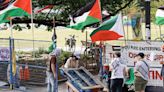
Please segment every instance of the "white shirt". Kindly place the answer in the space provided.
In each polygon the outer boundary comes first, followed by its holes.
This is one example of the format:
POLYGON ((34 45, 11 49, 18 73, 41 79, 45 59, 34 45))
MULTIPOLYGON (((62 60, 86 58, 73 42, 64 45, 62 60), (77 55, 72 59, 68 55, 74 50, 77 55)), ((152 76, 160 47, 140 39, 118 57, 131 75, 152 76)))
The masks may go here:
POLYGON ((126 65, 122 64, 122 62, 120 58, 114 58, 111 62, 110 68, 111 67, 112 68, 112 72, 111 79, 122 78, 124 78, 124 70, 126 67, 126 65))
POLYGON ((79 61, 74 59, 71 57, 66 61, 66 62, 64 66, 64 68, 78 68, 79 65, 79 61))

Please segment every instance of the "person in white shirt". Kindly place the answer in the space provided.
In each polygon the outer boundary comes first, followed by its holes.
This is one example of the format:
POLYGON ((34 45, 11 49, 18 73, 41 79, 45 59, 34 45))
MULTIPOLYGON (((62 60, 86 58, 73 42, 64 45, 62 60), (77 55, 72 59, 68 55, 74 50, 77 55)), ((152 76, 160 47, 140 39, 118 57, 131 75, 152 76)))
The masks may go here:
POLYGON ((68 58, 64 66, 64 68, 68 69, 69 68, 78 68, 79 66, 80 53, 76 52, 69 58, 68 58))
POLYGON ((149 76, 149 65, 148 64, 144 59, 145 56, 144 53, 140 53, 135 57, 137 58, 137 62, 136 62, 134 71, 135 75, 135 83, 134 81, 135 88, 135 92, 144 92, 145 89, 148 82, 149 76))
POLYGON ((126 76, 126 65, 124 65, 122 60, 121 59, 121 54, 118 52, 116 52, 115 55, 115 57, 112 61, 110 67, 112 72, 111 79, 111 85, 110 89, 111 91, 109 92, 122 92, 122 90, 125 74, 126 76))

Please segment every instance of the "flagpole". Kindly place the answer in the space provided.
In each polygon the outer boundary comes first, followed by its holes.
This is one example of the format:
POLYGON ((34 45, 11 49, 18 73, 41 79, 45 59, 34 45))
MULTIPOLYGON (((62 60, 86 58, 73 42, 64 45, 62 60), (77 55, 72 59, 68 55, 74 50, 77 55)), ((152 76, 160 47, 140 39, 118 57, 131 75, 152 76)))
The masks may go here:
POLYGON ((13 73, 12 70, 13 72, 12 68, 13 68, 12 64, 12 60, 13 56, 12 58, 13 50, 13 37, 12 24, 12 18, 10 18, 10 33, 11 33, 9 38, 10 52, 10 89, 14 90, 13 89, 13 73))
MULTIPOLYGON (((53 45, 53 49, 54 51, 57 47, 56 45, 57 43, 57 38, 55 24, 55 15, 53 18, 53 28, 54 32, 52 37, 53 45)), ((56 88, 56 92, 58 92, 58 78, 57 76, 56 78, 56 82, 55 80, 56 88)), ((56 61, 56 75, 58 76, 58 65, 56 61)))
MULTIPOLYGON (((99 49, 100 53, 99 55, 100 55, 99 61, 100 59, 100 71, 99 69, 100 77, 100 81, 104 80, 103 79, 102 76, 103 78, 103 54, 102 56, 103 50, 101 46, 100 47, 100 51, 99 49)), ((100 0, 98 0, 99 2, 100 12, 102 13, 101 7, 101 3, 100 0)), ((101 17, 100 24, 103 22, 101 17)), ((101 15, 102 15, 102 14, 101 13, 101 15)), ((101 43, 101 42, 100 41, 100 43, 101 43)))
MULTIPOLYGON (((87 47, 88 39, 88 33, 86 29, 86 49, 87 51, 87 47)), ((86 50, 86 56, 88 54, 86 50)))
POLYGON ((33 17, 33 13, 32 9, 33 11, 32 6, 32 0, 30 0, 31 8, 31 28, 32 34, 33 46, 33 54, 32 52, 34 58, 35 56, 35 51, 34 53, 35 49, 34 36, 34 27, 33 22, 34 24, 33 17))
POLYGON ((55 23, 56 19, 55 21, 55 15, 53 18, 53 33, 52 38, 53 46, 53 50, 55 50, 57 46, 57 37, 56 32, 55 23))
POLYGON ((13 34, 12 27, 12 18, 10 18, 10 34, 11 38, 13 38, 13 34))

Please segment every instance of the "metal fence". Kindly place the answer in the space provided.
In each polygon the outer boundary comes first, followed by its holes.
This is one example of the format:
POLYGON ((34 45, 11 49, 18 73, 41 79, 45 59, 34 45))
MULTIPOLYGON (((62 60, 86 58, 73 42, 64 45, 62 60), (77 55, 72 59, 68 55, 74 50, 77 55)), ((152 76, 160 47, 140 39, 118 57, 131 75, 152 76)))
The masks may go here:
MULTIPOLYGON (((48 48, 50 46, 51 42, 51 41, 36 40, 32 40, 20 39, 14 39, 15 50, 16 49, 18 51, 29 51, 36 50, 40 48, 48 48)), ((0 38, 0 46, 9 46, 9 38, 0 38)))
MULTIPOLYGON (((45 84, 46 74, 46 63, 43 59, 37 58, 39 57, 33 58, 32 54, 34 50, 35 54, 37 53, 43 53, 44 55, 44 51, 46 52, 51 44, 51 41, 33 40, 35 41, 31 40, 19 39, 14 39, 14 44, 16 53, 21 59, 17 61, 19 67, 22 67, 24 71, 26 63, 27 63, 29 68, 30 74, 30 76, 29 80, 21 80, 21 84, 24 85, 28 84, 43 85, 45 84), (40 49, 40 52, 39 51, 40 49)), ((3 81, 7 82, 7 67, 9 63, 9 61, 0 61, 0 80, 3 81)), ((7 47, 11 46, 9 44, 9 38, 0 38, 0 47, 7 47)))

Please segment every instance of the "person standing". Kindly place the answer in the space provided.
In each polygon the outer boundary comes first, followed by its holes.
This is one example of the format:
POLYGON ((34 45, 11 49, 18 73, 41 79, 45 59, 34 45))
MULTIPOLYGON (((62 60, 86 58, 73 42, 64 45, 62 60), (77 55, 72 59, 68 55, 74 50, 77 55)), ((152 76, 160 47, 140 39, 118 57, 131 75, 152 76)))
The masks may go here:
POLYGON ((57 64, 57 57, 60 55, 61 51, 62 50, 55 48, 57 49, 53 50, 52 54, 51 52, 46 63, 47 65, 47 72, 46 70, 47 78, 47 92, 57 92, 57 84, 56 86, 57 82, 57 76, 58 78, 57 73, 57 69, 56 71, 57 67, 56 69, 57 65, 56 62, 57 64))
POLYGON ((110 69, 108 64, 104 64, 103 71, 103 79, 105 79, 107 86, 109 92, 110 88, 110 82, 111 84, 110 80, 111 76, 111 71, 108 70, 110 69))
POLYGON ((135 80, 134 84, 135 88, 135 92, 145 92, 145 89, 148 82, 149 76, 149 65, 148 64, 144 59, 145 56, 144 53, 140 53, 135 57, 137 58, 137 62, 136 62, 134 70, 135 80))
POLYGON ((126 65, 124 65, 122 60, 121 59, 121 53, 117 52, 115 54, 115 58, 111 61, 110 70, 112 71, 111 78, 110 92, 122 92, 123 82, 124 84, 124 78, 126 74, 126 65))

